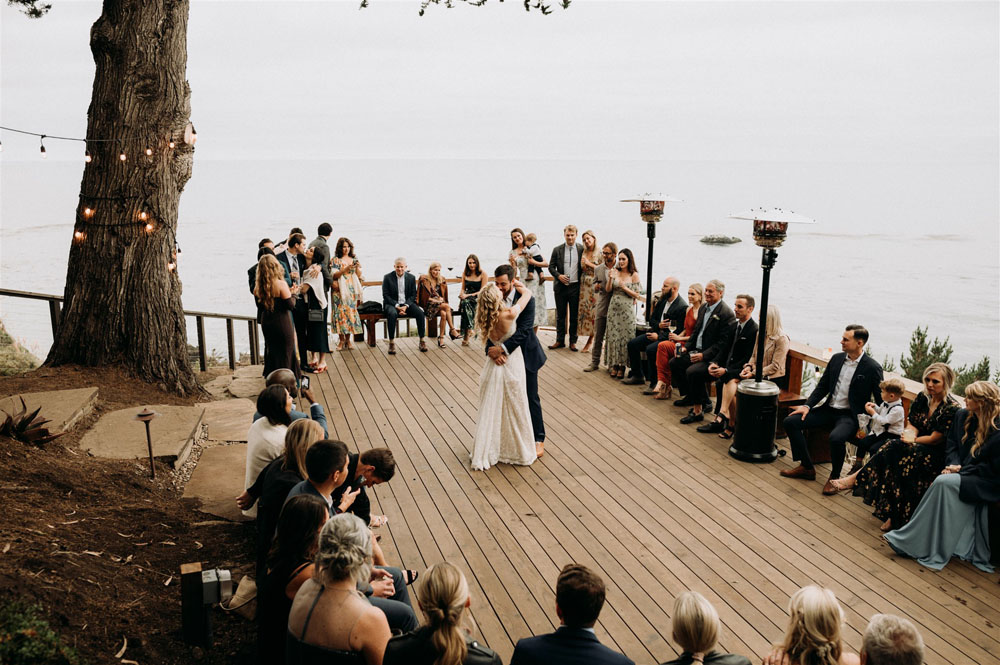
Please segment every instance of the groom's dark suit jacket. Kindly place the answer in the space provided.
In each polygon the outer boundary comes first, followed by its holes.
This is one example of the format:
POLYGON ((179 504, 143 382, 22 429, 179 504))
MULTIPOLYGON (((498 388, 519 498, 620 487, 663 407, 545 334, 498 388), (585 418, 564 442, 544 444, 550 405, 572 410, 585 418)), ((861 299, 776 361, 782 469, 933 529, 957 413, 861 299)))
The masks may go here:
MULTIPOLYGON (((546 363, 546 357, 543 350, 533 329, 535 318, 535 299, 531 298, 516 320, 517 327, 516 331, 503 345, 508 356, 518 347, 522 348, 526 372, 536 372, 546 363)), ((487 340, 486 350, 493 345, 492 341, 487 340)), ((520 294, 515 293, 515 305, 520 298, 520 294)))

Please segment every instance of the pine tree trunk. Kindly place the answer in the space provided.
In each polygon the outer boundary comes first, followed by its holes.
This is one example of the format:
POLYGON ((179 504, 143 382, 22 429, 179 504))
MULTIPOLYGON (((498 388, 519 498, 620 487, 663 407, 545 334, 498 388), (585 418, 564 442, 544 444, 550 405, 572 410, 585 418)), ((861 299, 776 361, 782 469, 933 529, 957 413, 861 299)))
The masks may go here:
POLYGON ((188 0, 105 0, 102 14, 91 29, 91 47, 96 65, 92 99, 88 114, 88 149, 94 159, 85 166, 68 264, 63 313, 47 364, 119 365, 132 374, 184 395, 199 390, 186 350, 186 330, 181 299, 181 286, 174 252, 180 194, 191 175, 194 148, 183 141, 190 114, 190 89, 186 79, 188 0), (117 139, 112 142, 98 142, 93 139, 117 139))

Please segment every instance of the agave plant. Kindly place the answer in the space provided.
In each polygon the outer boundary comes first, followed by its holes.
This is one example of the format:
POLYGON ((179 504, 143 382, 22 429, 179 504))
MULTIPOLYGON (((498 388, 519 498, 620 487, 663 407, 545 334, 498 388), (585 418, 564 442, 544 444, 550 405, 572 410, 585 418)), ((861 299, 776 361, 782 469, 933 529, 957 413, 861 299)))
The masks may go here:
POLYGON ((43 425, 52 421, 39 417, 40 407, 29 413, 23 398, 19 397, 22 408, 18 413, 12 415, 2 410, 2 412, 6 417, 0 425, 0 435, 7 436, 16 440, 40 446, 62 436, 65 432, 53 434, 43 425))

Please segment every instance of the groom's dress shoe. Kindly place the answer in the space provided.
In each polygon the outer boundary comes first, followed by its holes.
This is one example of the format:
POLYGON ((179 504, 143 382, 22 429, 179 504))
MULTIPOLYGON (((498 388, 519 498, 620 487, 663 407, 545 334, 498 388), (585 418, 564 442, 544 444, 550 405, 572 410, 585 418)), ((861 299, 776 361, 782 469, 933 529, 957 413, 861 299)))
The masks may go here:
POLYGON ((816 475, 815 473, 815 469, 811 468, 807 468, 801 465, 792 469, 781 470, 780 475, 784 477, 810 480, 814 480, 816 475))
POLYGON ((638 376, 634 376, 629 378, 622 381, 622 385, 638 385, 646 383, 644 380, 637 377, 638 376))
POLYGON ((544 442, 536 442, 536 457, 542 457, 544 454, 544 442))

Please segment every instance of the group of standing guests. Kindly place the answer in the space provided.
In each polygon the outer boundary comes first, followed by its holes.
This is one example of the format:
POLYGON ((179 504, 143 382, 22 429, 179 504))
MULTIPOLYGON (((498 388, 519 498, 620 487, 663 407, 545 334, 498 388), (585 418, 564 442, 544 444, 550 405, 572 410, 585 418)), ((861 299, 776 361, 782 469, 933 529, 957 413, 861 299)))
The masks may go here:
POLYGON ((332 225, 323 222, 317 229, 317 237, 307 245, 301 228, 293 228, 286 240, 276 244, 268 237, 259 242, 258 263, 248 270, 251 291, 257 301, 258 317, 264 336, 264 376, 277 369, 289 369, 299 376, 304 372, 326 372, 325 355, 331 352, 329 334, 332 329, 338 336, 337 350, 354 349, 354 336, 363 332, 358 307, 363 295, 361 264, 356 255, 353 243, 346 237, 339 238, 331 251, 332 225))

